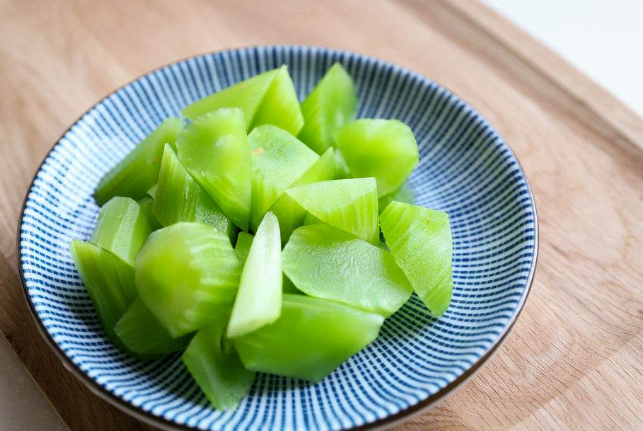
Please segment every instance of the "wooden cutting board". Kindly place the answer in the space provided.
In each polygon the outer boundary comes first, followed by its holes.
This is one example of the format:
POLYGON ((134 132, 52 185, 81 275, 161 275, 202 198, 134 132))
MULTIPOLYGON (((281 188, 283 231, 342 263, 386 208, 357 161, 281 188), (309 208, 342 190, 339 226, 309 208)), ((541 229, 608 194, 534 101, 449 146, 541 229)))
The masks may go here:
POLYGON ((540 218, 540 259, 533 290, 525 310, 510 337, 491 362, 461 390, 438 407, 399 426, 401 430, 448 429, 643 429, 643 120, 556 55, 481 4, 465 1, 246 1, 228 2, 207 0, 190 2, 139 0, 98 1, 0 0, 0 181, 0 328, 71 430, 143 430, 149 428, 98 399, 67 373, 42 340, 28 311, 17 276, 15 237, 18 215, 28 185, 39 163, 60 134, 85 110, 115 88, 158 66, 199 53, 253 44, 307 44, 331 46, 370 54, 413 69, 445 85, 471 104, 492 122, 515 150, 532 184, 540 218))

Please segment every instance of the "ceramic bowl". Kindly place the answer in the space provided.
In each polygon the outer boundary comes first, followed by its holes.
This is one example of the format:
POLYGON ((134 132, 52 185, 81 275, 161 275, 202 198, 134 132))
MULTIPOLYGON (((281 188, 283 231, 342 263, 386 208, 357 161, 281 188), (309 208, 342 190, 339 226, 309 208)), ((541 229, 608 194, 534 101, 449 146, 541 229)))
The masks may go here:
POLYGON ((122 87, 91 108, 63 134, 42 163, 26 197, 19 227, 19 263, 25 294, 38 326, 66 367, 97 394, 135 417, 163 429, 248 430, 331 430, 387 427, 438 402, 474 374, 489 358, 505 338, 525 304, 534 272, 537 250, 537 227, 535 206, 525 174, 507 143, 481 115, 444 87, 412 71, 365 55, 323 48, 290 46, 263 46, 205 54, 162 67, 122 87), (450 309, 439 319, 432 318, 416 295, 384 324, 378 339, 318 384, 259 373, 250 393, 234 411, 218 411, 210 406, 176 354, 151 362, 141 362, 119 351, 107 340, 71 258, 68 245, 72 239, 88 239, 100 210, 91 196, 100 178, 166 117, 179 115, 180 108, 219 89, 287 63, 300 99, 304 97, 334 62, 341 62, 355 80, 359 96, 358 117, 397 118, 412 127, 419 145, 420 161, 409 180, 416 204, 448 212, 452 224, 454 293, 450 309))

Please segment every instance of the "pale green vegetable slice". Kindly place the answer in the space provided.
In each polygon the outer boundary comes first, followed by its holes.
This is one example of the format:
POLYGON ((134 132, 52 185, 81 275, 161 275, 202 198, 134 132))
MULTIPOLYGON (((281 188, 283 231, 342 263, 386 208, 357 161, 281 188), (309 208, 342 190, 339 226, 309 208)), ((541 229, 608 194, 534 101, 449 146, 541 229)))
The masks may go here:
POLYGON ((247 139, 242 110, 235 108, 223 108, 195 118, 192 123, 184 128, 177 138, 178 157, 183 166, 230 220, 243 230, 248 228, 252 198, 251 186, 252 182, 252 159, 247 139))
POLYGON ((318 182, 289 189, 286 194, 311 214, 321 221, 355 235, 375 245, 379 244, 379 218, 376 182, 375 178, 359 178, 318 182))
POLYGON ((241 269, 240 264, 227 236, 216 229, 200 223, 189 223, 181 222, 159 230, 151 234, 148 240, 136 256, 135 267, 136 287, 141 298, 153 314, 174 338, 190 333, 208 325, 221 315, 229 313, 238 288, 241 269))
POLYGON ((110 340, 119 347, 123 346, 114 331, 114 327, 136 295, 136 288, 134 282, 134 272, 133 268, 114 255, 91 243, 75 240, 70 243, 71 255, 95 308, 99 320, 110 340))
POLYGON ((339 63, 335 63, 326 73, 317 85, 301 104, 301 108, 305 124, 298 137, 312 149, 320 155, 334 144, 333 133, 346 122, 350 120, 355 114, 357 103, 356 91, 351 77, 339 63))
POLYGON ((257 127, 264 124, 273 124, 287 131, 296 136, 303 126, 304 120, 294 87, 286 65, 279 68, 263 73, 213 94, 190 105, 182 110, 183 115, 194 120, 197 116, 211 112, 221 108, 240 108, 243 113, 248 132, 257 127))
POLYGON ((94 194, 96 201, 101 205, 116 196, 130 197, 136 200, 143 198, 146 194, 149 188, 155 184, 157 179, 164 145, 169 144, 174 146, 176 139, 185 122, 179 118, 168 118, 142 141, 121 161, 101 179, 94 194))
POLYGON ((227 234, 231 239, 236 236, 237 228, 223 213, 212 199, 191 176, 183 166, 170 146, 166 146, 163 156, 154 203, 154 212, 159 221, 165 226, 180 222, 199 222, 210 225, 227 234))
POLYGON ((192 340, 183 355, 182 359, 188 370, 214 407, 222 410, 233 409, 249 391, 255 378, 255 373, 245 369, 232 345, 225 337, 225 319, 219 319, 210 325, 200 330, 192 340))
POLYGON ((231 86, 220 91, 212 94, 184 108, 181 112, 187 118, 194 119, 198 116, 222 108, 240 108, 245 118, 245 123, 248 127, 247 131, 251 131, 252 121, 261 103, 272 84, 280 69, 274 69, 231 86))
POLYGON ((133 267, 136 254, 152 231, 149 220, 137 202, 130 198, 122 197, 114 197, 102 207, 98 217, 97 225, 89 241, 94 244, 112 253, 120 258, 126 263, 133 267))
POLYGON ((311 296, 340 302, 388 317, 406 303, 413 290, 404 274, 396 264, 390 253, 353 235, 323 223, 299 227, 293 234, 284 249, 282 255, 283 270, 298 289, 311 296))
POLYGON ((269 89, 263 99, 252 120, 252 126, 250 130, 265 124, 270 124, 287 131, 296 137, 304 125, 304 120, 291 77, 288 72, 287 66, 284 65, 277 70, 276 75, 269 89))
POLYGON ((272 125, 264 125, 253 130, 248 138, 252 151, 252 218, 251 222, 252 228, 256 230, 264 215, 287 189, 295 183, 319 158, 317 154, 288 132, 272 125))
POLYGON ((233 339, 233 343, 245 367, 251 370, 314 381, 323 379, 345 361, 372 342, 377 336, 384 319, 380 315, 364 311, 335 302, 301 295, 284 294, 282 314, 273 324, 265 326, 245 336, 233 339))
POLYGON ((433 315, 440 316, 445 312, 450 303, 453 289, 452 268, 452 240, 448 215, 444 212, 429 209, 409 204, 392 201, 381 215, 381 226, 386 242, 399 266, 404 272, 414 289, 433 315))
MULTIPOLYGON (((307 211, 285 192, 270 209, 278 218, 280 227, 282 244, 286 243, 295 229, 303 224, 307 211)), ((296 187, 316 182, 330 180, 334 178, 334 150, 332 147, 327 149, 325 153, 291 186, 296 187)))
POLYGON ((353 177, 376 177, 379 196, 384 196, 394 191, 404 183, 417 164, 419 159, 418 149, 416 141, 412 131, 408 126, 397 120, 369 119, 362 119, 345 124, 335 135, 336 143, 353 177))
POLYGON ((242 272, 239 288, 233 308, 227 331, 227 338, 234 338, 245 335, 275 321, 279 316, 281 311, 282 291, 281 244, 279 225, 277 218, 272 212, 267 212, 264 217, 258 229, 254 238, 242 272))

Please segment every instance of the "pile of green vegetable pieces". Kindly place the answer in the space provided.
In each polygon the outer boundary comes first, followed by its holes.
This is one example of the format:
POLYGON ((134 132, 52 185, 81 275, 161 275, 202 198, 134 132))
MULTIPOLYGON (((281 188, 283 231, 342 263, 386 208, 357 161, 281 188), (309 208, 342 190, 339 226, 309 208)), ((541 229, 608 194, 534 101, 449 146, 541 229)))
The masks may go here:
POLYGON ((234 408, 247 393, 258 371, 318 382, 376 338, 384 320, 405 304, 414 290, 435 317, 443 314, 450 302, 452 289, 451 265, 452 243, 447 214, 405 203, 405 181, 418 162, 418 148, 411 128, 396 120, 364 119, 353 121, 357 100, 353 81, 341 65, 335 64, 300 105, 286 66, 269 71, 188 105, 181 113, 190 121, 169 117, 100 181, 94 196, 102 206, 95 231, 88 242, 71 241, 71 253, 109 339, 121 349, 144 361, 184 349, 183 362, 213 405, 219 409, 234 408), (386 242, 380 243, 380 227, 386 242))

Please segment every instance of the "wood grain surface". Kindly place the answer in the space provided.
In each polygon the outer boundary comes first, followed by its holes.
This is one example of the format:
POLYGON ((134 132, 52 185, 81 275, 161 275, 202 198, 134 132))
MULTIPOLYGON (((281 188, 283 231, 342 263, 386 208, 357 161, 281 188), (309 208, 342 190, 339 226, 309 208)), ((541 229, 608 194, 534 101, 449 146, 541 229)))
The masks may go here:
POLYGON ((536 278, 528 305, 509 338, 490 363, 463 388, 439 406, 400 425, 399 430, 538 429, 643 429, 643 121, 600 87, 537 42, 482 5, 467 0, 337 1, 170 1, 136 0, 99 1, 0 0, 0 264, 0 328, 71 430, 146 430, 145 426, 98 399, 72 377, 48 349, 31 319, 17 276, 15 237, 18 214, 31 177, 53 143, 84 111, 114 89, 152 69, 184 57, 225 48, 258 44, 305 44, 335 47, 371 54, 415 70, 445 85, 470 103, 493 123, 514 149, 532 184, 540 217, 540 257, 536 278))

